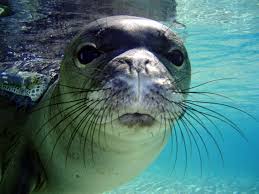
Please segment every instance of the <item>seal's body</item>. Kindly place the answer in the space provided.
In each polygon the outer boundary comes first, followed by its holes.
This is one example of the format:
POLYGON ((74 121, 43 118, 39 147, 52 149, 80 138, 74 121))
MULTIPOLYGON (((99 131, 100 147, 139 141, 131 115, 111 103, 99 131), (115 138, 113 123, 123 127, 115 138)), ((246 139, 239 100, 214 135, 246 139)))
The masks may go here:
POLYGON ((60 78, 46 93, 40 104, 32 112, 26 120, 26 124, 16 127, 15 131, 22 131, 15 145, 4 154, 4 173, 0 190, 5 193, 67 193, 100 193, 112 189, 133 178, 146 168, 160 152, 171 132, 171 124, 185 113, 184 107, 179 104, 186 98, 186 92, 189 88, 191 68, 187 54, 182 42, 169 28, 155 21, 143 18, 127 16, 113 16, 95 21, 87 25, 84 31, 75 38, 67 48, 61 67, 60 78))

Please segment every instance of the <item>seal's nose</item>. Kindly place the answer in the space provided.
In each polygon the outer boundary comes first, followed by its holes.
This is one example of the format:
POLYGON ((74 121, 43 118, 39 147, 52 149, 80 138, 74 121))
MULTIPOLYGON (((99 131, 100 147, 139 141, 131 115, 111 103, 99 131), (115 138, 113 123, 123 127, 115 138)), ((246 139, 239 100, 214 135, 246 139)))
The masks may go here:
POLYGON ((149 66, 152 65, 152 61, 149 59, 145 57, 139 57, 135 58, 131 56, 132 57, 124 57, 119 59, 119 62, 121 66, 125 65, 124 69, 128 69, 128 72, 132 75, 142 74, 144 75, 146 74, 147 76, 150 72, 149 71, 149 66))
POLYGON ((160 61, 157 58, 154 54, 147 50, 143 48, 139 48, 141 49, 132 49, 123 53, 115 58, 113 59, 112 63, 116 65, 116 71, 122 72, 128 76, 132 78, 136 78, 140 76, 144 76, 153 77, 157 76, 162 73, 163 69, 161 69, 161 65, 159 66, 160 61))
POLYGON ((167 76, 167 72, 166 68, 153 53, 148 50, 144 48, 140 48, 138 49, 132 49, 125 52, 119 55, 109 62, 106 68, 113 72, 109 74, 112 75, 109 80, 108 85, 114 89, 118 88, 118 90, 122 88, 126 88, 130 93, 131 98, 137 103, 142 103, 150 92, 151 88, 164 88, 160 85, 164 85, 167 76))

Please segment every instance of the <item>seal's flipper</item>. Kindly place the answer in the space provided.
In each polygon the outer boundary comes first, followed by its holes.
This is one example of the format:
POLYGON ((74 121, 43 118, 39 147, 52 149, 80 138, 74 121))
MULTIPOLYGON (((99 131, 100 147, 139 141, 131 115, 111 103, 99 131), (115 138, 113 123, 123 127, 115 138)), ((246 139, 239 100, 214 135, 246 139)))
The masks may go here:
POLYGON ((36 151, 32 149, 30 145, 24 145, 26 146, 21 146, 17 149, 4 172, 2 180, 0 186, 0 193, 17 194, 29 194, 33 191, 37 190, 44 184, 45 180, 44 172, 37 153, 36 151))

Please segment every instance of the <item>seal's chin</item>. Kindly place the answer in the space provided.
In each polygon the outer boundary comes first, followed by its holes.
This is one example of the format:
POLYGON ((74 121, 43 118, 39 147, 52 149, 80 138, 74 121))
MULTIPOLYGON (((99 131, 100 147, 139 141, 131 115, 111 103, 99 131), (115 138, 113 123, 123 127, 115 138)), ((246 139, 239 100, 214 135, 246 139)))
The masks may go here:
POLYGON ((119 123, 128 127, 132 127, 136 126, 143 127, 149 127, 155 124, 155 118, 148 114, 144 114, 136 112, 134 113, 127 113, 120 116, 118 118, 119 123))

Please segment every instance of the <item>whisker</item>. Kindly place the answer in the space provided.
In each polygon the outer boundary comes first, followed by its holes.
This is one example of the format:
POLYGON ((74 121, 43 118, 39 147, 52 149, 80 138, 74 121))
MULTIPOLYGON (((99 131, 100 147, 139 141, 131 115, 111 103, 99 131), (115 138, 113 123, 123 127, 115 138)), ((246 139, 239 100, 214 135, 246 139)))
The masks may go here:
POLYGON ((212 97, 209 95, 221 97, 229 100, 234 101, 233 99, 224 95, 216 93, 210 92, 204 92, 200 91, 198 92, 190 91, 184 92, 178 91, 174 91, 172 92, 183 94, 191 94, 189 95, 195 94, 206 95, 208 97, 212 97))
MULTIPOLYGON (((68 146, 66 156, 66 165, 67 163, 67 159, 68 159, 67 157, 69 153, 70 148, 74 138, 75 138, 75 137, 77 133, 80 129, 85 120, 92 111, 93 110, 95 109, 90 109, 87 114, 84 115, 82 119, 80 119, 80 120, 76 126, 73 132, 70 137, 68 144, 68 146)), ((82 110, 84 111, 78 115, 78 116, 83 113, 89 108, 87 107, 87 108, 82 110)))
POLYGON ((164 107, 162 105, 161 109, 162 108, 164 115, 163 113, 164 116, 163 117, 165 130, 164 131, 163 139, 162 140, 162 144, 165 140, 166 134, 166 127, 167 129, 166 124, 165 111, 164 107))
MULTIPOLYGON (((198 152, 200 167, 200 176, 202 176, 203 164, 202 160, 201 153, 198 143, 194 135, 190 129, 188 125, 185 121, 185 118, 187 121, 187 119, 184 115, 180 118, 178 119, 181 121, 189 135, 191 135, 192 138, 195 144, 196 148, 198 152)), ((190 137, 190 142, 192 142, 190 136, 189 139, 190 137)))
MULTIPOLYGON (((112 106, 113 105, 109 104, 105 106, 103 105, 102 109, 103 107, 103 111, 100 117, 101 118, 99 122, 100 124, 99 123, 98 134, 98 144, 101 148, 100 137, 101 139, 101 126, 103 125, 101 125, 103 121, 105 114, 105 113, 108 109, 109 111, 111 106, 112 108, 112 106)), ((104 129, 106 125, 106 123, 104 123, 103 128, 104 132, 106 130, 104 129)), ((107 118, 107 115, 105 118, 105 122, 107 118)), ((104 104, 107 103, 106 101, 104 104)), ((107 113, 106 116, 107 114, 108 115, 107 113)))
POLYGON ((83 125, 84 123, 83 129, 81 133, 80 144, 82 150, 83 160, 84 165, 86 168, 86 159, 85 152, 87 140, 88 134, 91 129, 91 126, 93 122, 92 118, 96 115, 94 113, 98 110, 93 108, 94 109, 92 109, 87 112, 85 117, 84 120, 83 125), (86 129, 86 127, 90 122, 90 124, 86 129), (83 144, 82 139, 84 139, 84 143, 83 144), (86 132, 85 136, 84 133, 84 132, 86 132))
POLYGON ((183 89, 181 90, 184 91, 185 91, 193 89, 201 86, 206 85, 210 83, 219 81, 228 80, 232 80, 237 78, 221 78, 219 79, 218 79, 207 81, 203 83, 199 84, 198 85, 183 89))
POLYGON ((193 148, 192 141, 190 135, 189 130, 186 129, 186 125, 185 124, 181 119, 182 116, 185 116, 183 115, 179 117, 178 120, 182 122, 181 123, 185 129, 185 131, 188 137, 190 148, 190 158, 192 156, 192 152, 193 148))
MULTIPOLYGON (((170 148, 171 152, 170 150, 170 155, 173 156, 175 155, 173 154, 174 148, 174 144, 173 137, 174 139, 173 134, 174 123, 170 124, 169 122, 170 129, 169 132, 170 130, 170 135, 171 149, 170 148)), ((174 166, 174 162, 173 157, 172 158, 172 166, 174 166)), ((172 176, 173 172, 173 168, 170 173, 172 176)), ((171 118, 170 119, 171 121, 171 118)))
MULTIPOLYGON (((202 143, 206 153, 208 160, 210 158, 208 149, 205 142, 203 138, 199 132, 198 130, 186 116, 184 116, 180 118, 183 119, 185 118, 185 121, 193 128, 195 132, 198 136, 202 143)), ((191 130, 190 131, 191 133, 191 130)))
POLYGON ((80 101, 84 101, 85 99, 86 98, 81 98, 79 99, 74 100, 59 102, 55 103, 51 103, 47 105, 38 107, 38 108, 32 110, 30 113, 36 112, 45 108, 46 108, 58 105, 66 104, 80 101))
POLYGON ((178 157, 178 138, 176 128, 174 124, 173 127, 173 131, 175 135, 174 135, 176 143, 175 142, 176 148, 175 146, 176 151, 175 156, 176 156, 174 162, 172 170, 172 172, 175 171, 176 167, 176 165, 178 157))
MULTIPOLYGON (((206 145, 202 137, 199 132, 193 124, 186 118, 186 120, 191 126, 195 131, 196 133, 199 137, 204 147, 208 158, 209 158, 209 153, 206 145)), ((185 106, 184 107, 182 103, 178 103, 170 100, 163 96, 164 95, 159 94, 159 96, 163 98, 164 100, 169 101, 169 102, 174 104, 180 107, 180 108, 187 109, 189 108, 185 106)), ((199 117, 198 117, 194 114, 197 118, 198 119, 200 120, 199 117)), ((184 117, 183 115, 180 119, 184 117)))
MULTIPOLYGON (((80 115, 92 105, 97 102, 95 100, 90 106, 86 106, 85 108, 85 106, 81 107, 77 111, 72 113, 69 117, 71 117, 73 114, 78 113, 66 126, 61 132, 57 138, 54 146, 53 147, 51 155, 51 159, 54 153, 55 148, 57 145, 59 141, 62 136, 66 131, 68 128, 78 117, 80 115)), ((68 156, 69 152, 72 142, 72 141, 76 134, 77 130, 74 130, 70 136, 68 144, 68 147, 66 153, 65 165, 67 165, 68 156)), ((62 119, 62 123, 64 120, 66 119, 62 119)), ((92 110, 91 108, 90 110, 92 110)))
MULTIPOLYGON (((113 94, 107 98, 105 100, 102 107, 101 107, 97 113, 97 115, 100 115, 100 112, 103 111, 102 115, 101 116, 100 118, 99 116, 95 122, 94 129, 93 127, 93 132, 91 138, 91 148, 92 158, 94 161, 93 150, 93 146, 94 140, 93 142, 94 134, 95 130, 96 132, 95 128, 99 119, 101 118, 99 126, 98 140, 100 137, 101 124, 103 117, 103 115, 105 111, 109 105, 106 105, 106 104, 108 101, 109 100, 116 96, 122 92, 122 90, 121 90, 119 91, 118 91, 113 94)), ((97 143, 100 145, 100 142, 97 143)))
POLYGON ((257 118, 256 118, 252 115, 245 111, 241 109, 227 104, 214 102, 202 101, 186 100, 184 101, 186 102, 190 103, 188 102, 196 103, 209 104, 218 105, 228 107, 235 110, 239 111, 245 114, 256 121, 257 121, 257 118))
MULTIPOLYGON (((85 107, 86 103, 84 101, 83 104, 82 103, 79 107, 75 107, 75 109, 71 110, 67 113, 66 113, 64 117, 62 117, 62 119, 53 126, 44 137, 42 141, 42 143, 43 143, 49 134, 54 130, 64 121, 70 117, 74 114, 78 112, 80 109, 81 111, 81 108, 85 107)), ((91 104, 87 106, 87 108, 94 104, 97 101, 88 101, 93 103, 91 103, 91 104)), ((60 112, 58 112, 58 113, 53 116, 56 116, 60 115, 60 112)), ((70 122, 65 128, 65 129, 70 125, 71 121, 70 122)), ((66 130, 62 130, 62 132, 64 131, 66 130)))
POLYGON ((185 177, 187 169, 188 163, 188 159, 187 150, 185 138, 183 134, 183 131, 180 124, 179 123, 179 122, 176 118, 176 122, 178 126, 178 127, 180 130, 181 137, 183 141, 184 146, 185 160, 184 175, 185 177))
MULTIPOLYGON (((46 138, 50 135, 50 133, 54 131, 58 125, 60 125, 64 120, 65 122, 65 119, 70 117, 72 115, 77 112, 86 105, 84 104, 80 106, 66 114, 66 118, 64 118, 58 122, 55 126, 51 128, 43 138, 40 145, 41 145, 45 142, 46 138)), ((70 122, 61 132, 58 136, 54 145, 52 149, 51 154, 50 156, 49 161, 52 160, 54 152, 55 149, 62 135, 63 135, 67 128, 70 124, 70 122)))
MULTIPOLYGON (((45 103, 45 102, 55 99, 55 98, 69 94, 77 94, 79 95, 83 93, 88 94, 88 92, 92 92, 97 91, 108 90, 112 88, 106 88, 100 89, 90 90, 82 88, 81 89, 82 90, 79 90, 80 88, 77 88, 79 91, 73 91, 61 93, 59 92, 58 94, 52 95, 52 96, 41 101, 41 103, 45 103)), ((31 112, 35 112, 44 108, 46 108, 53 105, 50 104, 48 105, 46 105, 42 107, 37 108, 32 110, 31 112)))
MULTIPOLYGON (((37 130, 36 134, 37 136, 40 132, 46 125, 60 114, 60 112, 56 113, 53 117, 52 115, 49 119, 48 117, 48 120, 43 123, 41 127, 37 130)), ((74 107, 75 109, 75 106, 79 105, 83 103, 84 105, 85 101, 83 98, 82 100, 66 108, 61 111, 64 112, 74 107)))
MULTIPOLYGON (((82 148, 83 158, 84 166, 86 166, 86 145, 88 137, 88 134, 91 134, 93 129, 92 128, 92 124, 93 126, 94 122, 92 118, 94 118, 94 120, 97 116, 95 114, 96 111, 98 111, 98 109, 94 109, 93 115, 92 113, 88 118, 85 119, 85 124, 83 128, 84 129, 86 129, 87 124, 90 122, 90 124, 87 129, 86 132, 85 136, 84 133, 84 131, 82 131, 81 137, 85 139, 84 140, 82 148)), ((92 162, 94 162, 93 157, 93 149, 91 146, 92 162)), ((107 98, 105 98, 101 101, 103 101, 107 98)), ((80 141, 81 143, 81 140, 80 141)))
POLYGON ((193 110, 198 113, 204 114, 211 117, 215 118, 225 123, 237 131, 241 136, 242 137, 247 141, 248 141, 246 137, 242 131, 242 129, 235 123, 222 114, 213 110, 200 105, 198 105, 189 101, 184 103, 186 104, 186 105, 193 110), (191 105, 192 105, 208 111, 214 114, 216 115, 209 114, 211 113, 209 113, 200 111, 190 106, 191 105))
MULTIPOLYGON (((83 135, 82 133, 82 137, 84 137, 83 147, 83 151, 84 165, 86 165, 86 159, 85 161, 86 155, 85 156, 86 152, 85 152, 87 137, 88 137, 89 129, 91 129, 93 124, 93 122, 91 122, 89 127, 86 133, 86 135, 83 135)), ((116 95, 122 91, 120 91, 117 93, 116 91, 112 96, 108 96, 108 97, 104 99, 104 104, 110 99, 116 95)), ((93 142, 91 142, 91 150, 92 158, 94 161, 93 154, 93 142)), ((85 125, 86 127, 86 125, 90 119, 92 117, 90 117, 86 123, 85 125)), ((91 132, 90 133, 91 135, 91 132)), ((91 136, 92 138, 92 135, 91 136)))
POLYGON ((83 88, 79 87, 80 88, 76 87, 63 84, 57 84, 57 85, 68 88, 78 90, 84 92, 89 92, 102 91, 112 89, 110 87, 108 88, 103 88, 93 89, 85 88, 81 87, 83 88))
POLYGON ((90 140, 91 146, 90 144, 91 152, 91 157, 93 164, 95 160, 94 159, 94 136, 96 129, 97 122, 99 118, 98 116, 99 114, 102 110, 100 107, 100 109, 95 111, 97 111, 97 114, 93 114, 93 119, 91 119, 91 122, 89 127, 90 131, 89 135, 90 137, 91 142, 90 140))
MULTIPOLYGON (((205 119, 209 121, 215 128, 222 140, 224 140, 223 135, 221 132, 221 131, 216 125, 207 115, 203 114, 202 115, 204 118, 205 116, 205 119)), ((184 103, 177 103, 178 106, 184 109, 188 110, 192 110, 194 109, 184 103)), ((199 116, 194 113, 196 112, 193 112, 193 116, 197 119, 204 125, 205 125, 205 124, 199 116)))
MULTIPOLYGON (((91 129, 90 133, 91 145, 91 152, 92 162, 94 162, 94 149, 93 151, 94 145, 94 135, 96 131, 96 127, 100 118, 101 118, 102 121, 102 117, 99 116, 101 112, 104 112, 104 110, 107 106, 106 104, 108 100, 112 98, 113 96, 117 94, 117 93, 113 94, 112 96, 108 96, 104 101, 102 105, 97 112, 97 113, 89 127, 91 129)), ((101 130, 101 126, 102 126, 100 122, 99 126, 99 130, 101 130)), ((98 138, 99 140, 99 135, 98 138)), ((98 144, 100 143, 99 141, 98 144)))
POLYGON ((217 141, 213 135, 203 123, 202 123, 191 114, 187 111, 187 112, 184 113, 188 115, 195 121, 195 122, 201 126, 213 141, 216 146, 217 149, 220 155, 221 160, 224 167, 224 161, 222 152, 219 145, 217 141))

